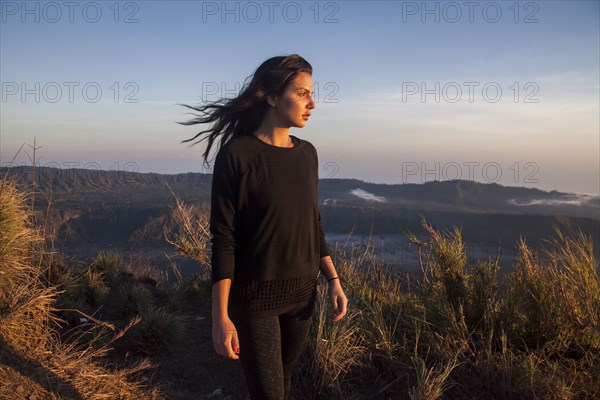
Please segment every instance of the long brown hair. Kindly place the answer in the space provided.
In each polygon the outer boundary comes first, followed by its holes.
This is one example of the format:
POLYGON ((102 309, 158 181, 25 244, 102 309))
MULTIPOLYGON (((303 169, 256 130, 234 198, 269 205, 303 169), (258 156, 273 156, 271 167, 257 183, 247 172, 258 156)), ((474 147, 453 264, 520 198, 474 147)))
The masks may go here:
POLYGON ((285 56, 278 56, 270 58, 263 62, 252 75, 246 78, 238 96, 231 99, 222 98, 216 101, 196 107, 183 104, 178 104, 202 113, 207 116, 200 116, 196 114, 196 118, 185 122, 176 122, 183 125, 191 125, 215 122, 209 129, 197 133, 194 137, 181 141, 181 143, 192 141, 208 131, 208 135, 191 145, 192 146, 208 138, 208 144, 206 150, 203 154, 204 162, 208 165, 207 159, 214 140, 222 134, 219 148, 233 137, 240 135, 251 135, 260 125, 268 107, 267 96, 272 94, 279 95, 283 94, 287 86, 299 72, 307 72, 312 75, 312 65, 297 53, 285 56), (249 78, 252 78, 249 84, 246 83, 249 78))

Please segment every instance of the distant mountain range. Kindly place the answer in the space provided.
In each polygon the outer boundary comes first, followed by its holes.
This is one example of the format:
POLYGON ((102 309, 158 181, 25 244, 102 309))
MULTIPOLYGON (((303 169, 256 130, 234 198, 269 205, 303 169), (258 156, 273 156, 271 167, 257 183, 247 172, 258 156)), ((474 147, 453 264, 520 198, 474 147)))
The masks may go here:
MULTIPOLYGON (((535 242, 554 237, 553 229, 558 226, 564 231, 580 229, 592 238, 596 256, 600 247, 600 197, 486 183, 463 180, 436 181, 419 184, 377 184, 354 179, 320 179, 319 184, 320 209, 324 229, 327 233, 396 235, 411 231, 421 235, 420 218, 425 217, 434 227, 448 229, 455 225, 461 227, 464 240, 481 243, 501 241, 502 245, 512 245, 519 236, 535 242)), ((35 171, 35 209, 40 216, 45 215, 49 198, 52 202, 48 222, 57 233, 57 244, 84 244, 145 247, 163 245, 162 231, 173 224, 169 210, 176 202, 169 188, 188 205, 209 204, 212 174, 193 173, 167 174, 39 167, 35 171)), ((1 174, 10 174, 22 190, 31 192, 34 173, 32 166, 2 168, 1 174)))
POLYGON ((531 188, 503 186, 495 183, 482 183, 465 180, 434 181, 421 184, 377 184, 351 179, 334 179, 332 180, 320 180, 319 184, 321 197, 326 205, 333 205, 347 203, 377 205, 382 207, 386 206, 468 212, 521 214, 558 215, 576 217, 584 217, 600 220, 600 196, 586 195, 553 191, 549 192, 531 188))

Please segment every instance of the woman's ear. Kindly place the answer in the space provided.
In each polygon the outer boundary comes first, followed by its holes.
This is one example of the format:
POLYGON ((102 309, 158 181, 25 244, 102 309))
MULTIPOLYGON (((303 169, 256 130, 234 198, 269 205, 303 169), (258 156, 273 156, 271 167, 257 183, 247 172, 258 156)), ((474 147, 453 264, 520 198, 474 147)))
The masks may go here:
POLYGON ((267 101, 268 103, 271 107, 275 107, 276 105, 276 96, 272 95, 268 95, 267 97, 267 101))

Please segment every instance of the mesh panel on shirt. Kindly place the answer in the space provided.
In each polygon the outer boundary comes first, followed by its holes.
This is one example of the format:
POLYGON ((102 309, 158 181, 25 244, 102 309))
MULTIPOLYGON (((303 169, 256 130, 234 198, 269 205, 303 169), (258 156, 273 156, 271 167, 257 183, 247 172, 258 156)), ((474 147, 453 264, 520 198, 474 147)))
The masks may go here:
POLYGON ((264 311, 281 308, 289 304, 299 303, 309 299, 315 287, 317 277, 311 274, 303 276, 291 278, 262 281, 251 281, 247 283, 245 293, 246 293, 247 309, 251 311, 264 311))

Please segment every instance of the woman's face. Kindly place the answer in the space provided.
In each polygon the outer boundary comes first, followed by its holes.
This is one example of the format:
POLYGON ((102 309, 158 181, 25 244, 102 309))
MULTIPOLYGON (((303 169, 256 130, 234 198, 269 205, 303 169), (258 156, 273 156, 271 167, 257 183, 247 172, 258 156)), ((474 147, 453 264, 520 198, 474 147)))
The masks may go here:
POLYGON ((316 107, 313 97, 314 93, 312 76, 306 72, 301 72, 296 75, 293 81, 288 84, 283 95, 276 98, 276 104, 274 111, 283 125, 291 127, 303 127, 307 122, 312 109, 316 107))

